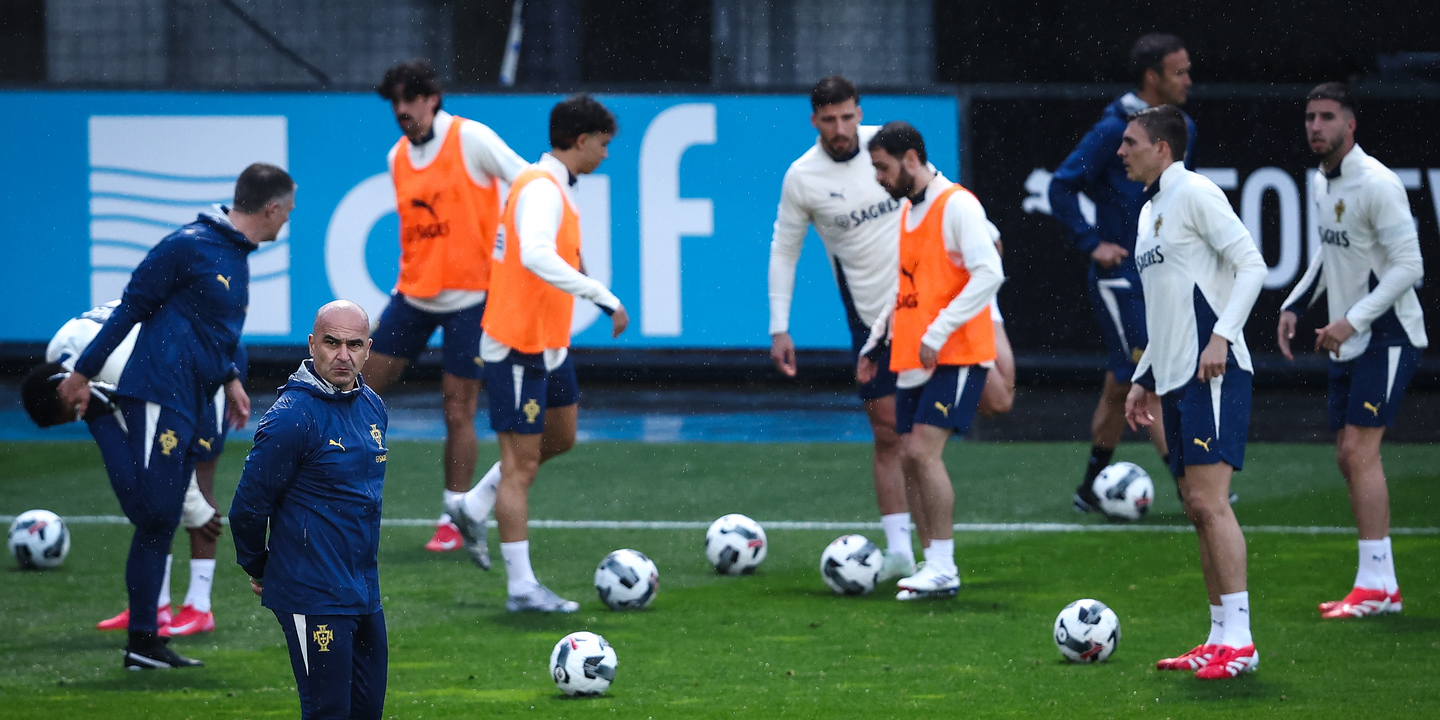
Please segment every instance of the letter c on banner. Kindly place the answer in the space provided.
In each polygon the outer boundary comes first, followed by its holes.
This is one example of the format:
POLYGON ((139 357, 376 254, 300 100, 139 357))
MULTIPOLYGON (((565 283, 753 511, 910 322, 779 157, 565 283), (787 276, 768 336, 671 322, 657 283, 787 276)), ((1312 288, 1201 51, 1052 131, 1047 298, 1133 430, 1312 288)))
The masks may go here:
POLYGON ((708 236, 713 234, 713 201, 708 198, 680 198, 680 162, 686 150, 695 145, 710 145, 716 143, 716 105, 709 103, 678 104, 663 111, 652 120, 643 136, 639 161, 641 269, 641 333, 646 336, 680 336, 682 331, 681 278, 681 236, 708 236))
POLYGON ((325 249, 325 266, 329 286, 334 297, 346 299, 359 304, 376 323, 389 301, 389 293, 379 288, 370 274, 366 259, 366 245, 371 231, 379 220, 396 211, 396 198, 394 185, 388 172, 366 178, 346 193, 333 212, 326 232, 325 249))

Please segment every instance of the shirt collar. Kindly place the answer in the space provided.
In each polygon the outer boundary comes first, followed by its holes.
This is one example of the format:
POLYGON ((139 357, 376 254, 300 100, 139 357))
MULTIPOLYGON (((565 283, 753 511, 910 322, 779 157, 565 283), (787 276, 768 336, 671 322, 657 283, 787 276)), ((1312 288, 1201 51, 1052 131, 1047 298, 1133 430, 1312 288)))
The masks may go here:
POLYGON ((1127 115, 1136 113, 1149 108, 1150 105, 1133 92, 1128 92, 1120 97, 1118 101, 1121 107, 1127 115))
POLYGON ((536 164, 557 179, 565 178, 568 186, 573 188, 578 183, 578 177, 572 173, 564 164, 550 153, 544 153, 536 164))
POLYGON ((423 148, 429 148, 437 139, 445 137, 448 133, 450 125, 453 121, 453 115, 445 111, 441 110, 436 113, 429 135, 425 139, 418 143, 413 143, 416 147, 423 148))
POLYGON ((1324 173, 1327 180, 1336 180, 1343 176, 1347 169, 1353 171, 1355 166, 1368 156, 1357 142, 1334 169, 1324 173))
POLYGON ((1151 188, 1150 196, 1153 197, 1173 185, 1186 170, 1182 161, 1175 161, 1164 170, 1151 188))

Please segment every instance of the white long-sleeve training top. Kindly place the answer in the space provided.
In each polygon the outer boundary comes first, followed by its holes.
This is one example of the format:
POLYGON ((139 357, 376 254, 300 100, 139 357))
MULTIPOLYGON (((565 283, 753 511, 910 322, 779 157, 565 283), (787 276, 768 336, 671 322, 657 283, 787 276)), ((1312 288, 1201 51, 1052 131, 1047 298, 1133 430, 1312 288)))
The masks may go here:
POLYGON ((1235 213, 1223 192, 1210 180, 1175 161, 1158 178, 1158 192, 1141 208, 1135 250, 1135 260, 1144 293, 1149 343, 1137 365, 1133 379, 1139 383, 1152 371, 1156 393, 1164 394, 1183 386, 1196 375, 1199 355, 1214 333, 1229 341, 1239 368, 1254 373, 1242 330, 1262 288, 1267 267, 1246 227, 1235 213))
MULTIPOLYGON (((971 277, 962 290, 931 322, 921 340, 923 345, 939 351, 956 330, 986 309, 1005 280, 1000 256, 995 246, 997 231, 989 221, 982 205, 971 193, 963 191, 952 193, 943 208, 934 208, 934 199, 954 184, 937 171, 925 190, 925 198, 910 208, 905 229, 914 230, 932 210, 942 212, 942 236, 950 261, 966 269, 971 277)), ((897 222, 896 233, 897 241, 895 275, 892 279, 888 298, 871 330, 870 339, 861 351, 861 355, 867 354, 875 345, 891 336, 890 320, 893 313, 898 283, 898 248, 899 228, 897 222)), ((918 387, 928 381, 933 372, 924 368, 899 372, 896 385, 901 388, 918 387)))
MULTIPOLYGON (((468 119, 460 119, 460 145, 465 167, 471 180, 482 187, 495 180, 510 184, 528 164, 501 139, 495 131, 482 123, 468 119)), ((445 289, 433 298, 418 298, 403 296, 407 303, 421 310, 434 313, 449 313, 472 307, 485 300, 487 292, 445 289)), ((417 170, 423 170, 438 157, 455 116, 441 109, 436 115, 432 128, 432 139, 420 144, 410 143, 407 152, 411 166, 417 170)), ((387 154, 387 167, 393 179, 396 158, 400 144, 396 143, 387 154)))
POLYGON ((891 298, 898 275, 898 220, 900 204, 876 182, 867 145, 880 126, 859 127, 859 152, 847 161, 836 161, 827 154, 819 141, 790 165, 785 175, 772 238, 768 273, 770 317, 769 334, 788 332, 796 269, 808 228, 813 225, 824 246, 850 312, 854 312, 865 326, 872 325, 891 298))
MULTIPOLYGON (((556 240, 566 204, 578 214, 571 175, 565 165, 548 152, 534 165, 554 179, 553 183, 540 180, 530 182, 524 186, 516 199, 515 222, 522 262, 525 268, 547 283, 574 296, 588 300, 611 312, 622 306, 619 299, 603 284, 572 267, 558 255, 556 240)), ((487 334, 482 334, 481 357, 486 362, 503 361, 512 349, 487 334)), ((563 362, 568 353, 568 348, 549 348, 544 351, 546 368, 552 370, 563 362)))
POLYGON ((1397 338, 1377 338, 1371 329, 1374 322, 1391 309, 1410 344, 1420 349, 1428 346, 1423 314, 1414 286, 1423 278, 1424 270, 1418 235, 1405 188, 1395 173, 1355 145, 1340 163, 1338 176, 1321 173, 1311 185, 1310 210, 1315 216, 1321 242, 1320 252, 1312 257, 1305 274, 1282 306, 1286 310, 1303 310, 1314 304, 1322 292, 1326 295, 1329 321, 1345 317, 1356 331, 1330 358, 1344 363, 1360 356, 1376 338, 1391 345, 1397 338))

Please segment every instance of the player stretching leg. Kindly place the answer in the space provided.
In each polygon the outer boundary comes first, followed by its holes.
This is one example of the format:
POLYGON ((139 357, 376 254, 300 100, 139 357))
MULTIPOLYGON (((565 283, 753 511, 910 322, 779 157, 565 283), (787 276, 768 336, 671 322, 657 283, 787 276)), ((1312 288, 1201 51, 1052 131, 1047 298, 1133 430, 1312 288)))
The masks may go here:
MULTIPOLYGON (((376 89, 390 104, 404 136, 390 149, 387 160, 395 186, 401 229, 400 270, 393 296, 375 328, 367 382, 372 390, 382 395, 424 348, 437 328, 443 328, 442 408, 446 426, 443 505, 451 504, 470 488, 479 450, 474 425, 482 374, 480 358, 476 355, 490 274, 490 257, 500 213, 499 182, 511 183, 526 164, 489 126, 444 112, 437 72, 423 59, 391 66, 376 89)), ((442 516, 426 549, 435 552, 460 549, 461 537, 448 516, 442 516)), ((484 533, 469 549, 484 569, 490 564, 484 533)), ((498 462, 485 477, 493 484, 499 477, 498 462)))
POLYGON ((490 420, 500 447, 500 480, 495 492, 480 483, 448 507, 469 547, 482 532, 489 511, 496 511, 509 592, 506 607, 508 611, 575 612, 580 606, 540 585, 532 569, 528 539, 528 494, 542 463, 569 450, 575 442, 578 394, 574 365, 568 355, 574 296, 590 300, 611 316, 614 337, 628 326, 628 315, 619 300, 603 284, 582 274, 580 221, 573 189, 580 175, 593 172, 608 155, 608 145, 617 129, 613 113, 586 93, 567 98, 552 109, 550 120, 551 151, 519 174, 511 188, 494 249, 490 293, 481 344, 490 406, 490 420))
POLYGON ((1252 671, 1259 662, 1251 635, 1246 573, 1245 539, 1228 500, 1232 474, 1242 467, 1248 427, 1253 369, 1242 330, 1265 279, 1266 266, 1249 233, 1216 184, 1182 166, 1187 118, 1176 108, 1167 106, 1141 111, 1126 127, 1119 152, 1130 178, 1141 182, 1154 194, 1141 210, 1135 256, 1145 299, 1149 343, 1138 363, 1126 401, 1126 418, 1132 428, 1154 425, 1149 392, 1159 393, 1170 453, 1170 470, 1176 479, 1187 514, 1198 534, 1202 572, 1210 602, 1211 632, 1205 643, 1180 656, 1159 661, 1161 670, 1196 670, 1200 679, 1221 679, 1252 671))
POLYGON ((1306 135, 1312 151, 1320 157, 1320 176, 1312 185, 1310 212, 1315 214, 1322 244, 1303 278, 1285 302, 1277 330, 1278 345, 1289 360, 1298 313, 1310 308, 1322 292, 1326 294, 1329 324, 1316 332, 1315 349, 1330 353, 1329 423, 1337 435, 1337 462, 1347 484, 1359 535, 1359 564, 1352 591, 1341 600, 1322 603, 1319 608, 1324 618, 1346 618, 1400 612, 1402 607, 1389 536, 1390 505, 1380 448, 1385 429, 1393 423, 1407 386, 1428 343, 1421 306, 1414 289, 1424 275, 1419 242, 1406 191, 1396 174, 1355 145, 1355 103, 1347 85, 1327 82, 1309 92, 1305 114, 1306 135))
POLYGON ((877 373, 876 360, 884 338, 891 338, 890 369, 897 374, 896 431, 902 437, 904 467, 919 491, 915 507, 928 530, 924 567, 898 582, 897 600, 955 596, 961 584, 954 556, 953 523, 954 490, 942 457, 949 436, 968 431, 986 383, 987 369, 996 358, 993 324, 988 306, 1004 279, 990 224, 977 198, 928 166, 922 135, 906 122, 896 121, 886 124, 868 143, 876 178, 895 199, 902 199, 898 231, 898 292, 891 307, 883 311, 858 359, 857 379, 866 383, 877 373))
MULTIPOLYGON (((1090 256, 1088 275, 1090 303, 1109 354, 1103 390, 1092 419, 1092 448, 1082 482, 1072 498, 1077 512, 1090 512, 1100 507, 1092 489, 1096 477, 1110 462, 1124 429, 1124 406, 1135 364, 1147 343, 1144 300, 1133 254, 1138 213, 1146 199, 1144 185, 1129 179, 1116 154, 1130 114, 1149 107, 1184 104, 1190 85, 1190 60, 1181 40, 1173 35, 1152 34, 1139 38, 1130 53, 1131 70, 1139 89, 1116 98, 1055 173, 1048 193, 1055 218, 1065 225, 1078 250, 1090 256), (1095 226, 1082 216, 1079 199, 1082 191, 1095 201, 1095 226)), ((1161 420, 1150 428, 1151 443, 1163 459, 1168 452, 1161 420)), ((1188 147, 1194 144, 1194 123, 1186 118, 1188 147)), ((1187 153, 1185 167, 1194 168, 1194 156, 1187 153)))

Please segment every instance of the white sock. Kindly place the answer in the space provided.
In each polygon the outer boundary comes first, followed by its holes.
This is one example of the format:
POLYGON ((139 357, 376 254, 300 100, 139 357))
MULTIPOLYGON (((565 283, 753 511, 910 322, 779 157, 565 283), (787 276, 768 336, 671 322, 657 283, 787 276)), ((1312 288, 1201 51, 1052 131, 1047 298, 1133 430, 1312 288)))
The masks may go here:
POLYGON ((1394 594, 1398 593, 1398 581, 1396 575, 1394 564, 1394 557, 1390 537, 1386 536, 1383 540, 1385 552, 1384 568, 1385 586, 1387 593, 1394 594))
POLYGON ((1223 644, 1225 628, 1224 615, 1224 605, 1210 605, 1210 632, 1205 644, 1210 645, 1216 645, 1223 644))
POLYGON ((171 568, 173 559, 173 555, 167 555, 165 562, 165 570, 157 602, 157 609, 163 608, 171 603, 170 589, 171 579, 171 568))
POLYGON ((1385 566, 1390 557, 1390 543, 1388 537, 1381 540, 1358 540, 1358 566, 1354 587, 1374 590, 1382 590, 1387 588, 1385 566))
POLYGON ((442 506, 446 511, 448 516, 448 510, 455 503, 461 501, 466 492, 457 492, 446 489, 442 494, 442 506))
POLYGON ((937 570, 949 574, 958 573, 954 557, 954 538, 948 540, 932 539, 930 546, 923 551, 928 566, 933 566, 937 570))
POLYGON ((522 595, 529 591, 538 583, 531 566, 528 540, 510 543, 501 543, 500 547, 506 568, 508 593, 512 595, 522 595))
POLYGON ((443 512, 441 516, 437 520, 437 526, 442 525, 448 524, 453 522, 453 517, 447 512, 443 512))
POLYGON ((1221 600, 1223 611, 1224 637, 1222 644, 1234 648, 1242 648, 1254 644, 1250 628, 1250 615, 1248 599, 1248 591, 1221 595, 1221 600))
POLYGON ((914 556, 911 538, 911 515, 908 512, 882 515, 881 519, 885 534, 889 553, 896 554, 909 558, 913 562, 914 556))
POLYGON ((466 511, 471 517, 477 520, 487 518, 493 510, 501 476, 500 463, 496 462, 470 491, 466 493, 464 499, 466 511))
POLYGON ((216 559, 191 559, 190 564, 190 580, 184 604, 194 607, 198 611, 203 613, 211 611, 211 592, 216 564, 216 559))

